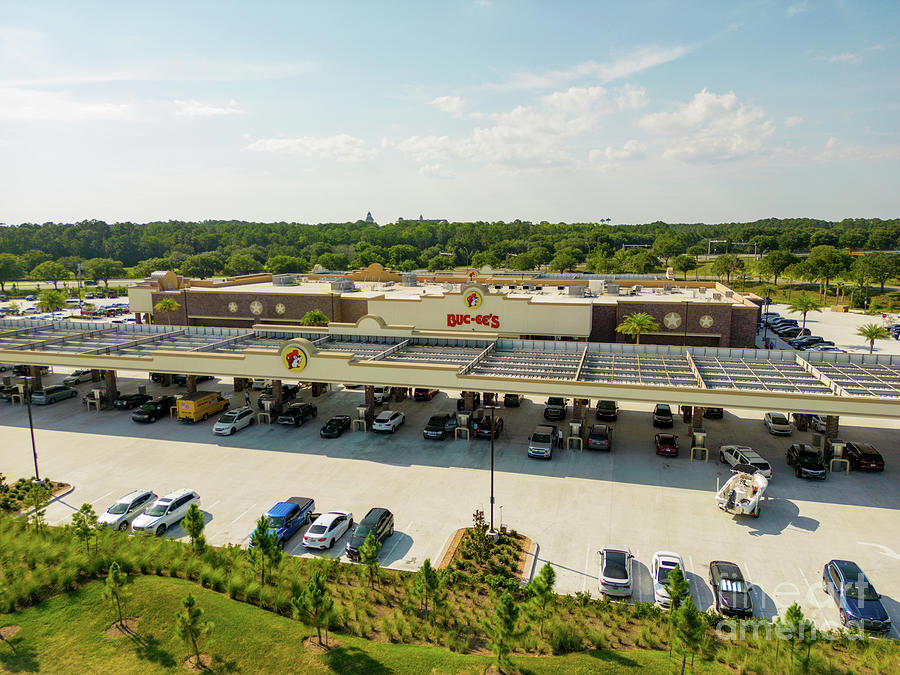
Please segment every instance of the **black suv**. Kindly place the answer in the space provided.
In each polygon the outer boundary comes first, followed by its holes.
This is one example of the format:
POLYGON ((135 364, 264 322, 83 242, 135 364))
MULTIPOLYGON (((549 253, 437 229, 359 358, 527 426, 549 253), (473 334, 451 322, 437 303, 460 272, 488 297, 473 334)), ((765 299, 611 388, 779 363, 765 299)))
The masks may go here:
POLYGON ((438 393, 438 389, 424 388, 415 388, 414 391, 413 397, 415 401, 428 401, 432 399, 438 393))
MULTIPOLYGON (((481 400, 481 396, 480 392, 473 392, 473 409, 477 409, 480 405, 481 400)), ((456 404, 457 410, 461 410, 465 409, 465 398, 462 392, 456 404)))
POLYGON ((595 450, 602 450, 607 451, 611 450, 611 428, 605 424, 596 424, 591 427, 590 432, 588 436, 586 445, 588 449, 595 450))
POLYGON ((720 614, 747 617, 752 616, 753 610, 750 593, 751 587, 744 579, 739 567, 734 563, 723 561, 711 561, 709 569, 709 584, 713 591, 715 608, 720 614))
POLYGON ((435 439, 444 440, 448 434, 452 433, 458 425, 458 420, 455 413, 444 413, 431 416, 423 431, 423 437, 426 439, 435 439))
POLYGON ((295 403, 287 407, 277 418, 277 423, 301 426, 307 418, 317 417, 317 406, 310 403, 295 403))
POLYGON ((142 405, 132 414, 132 420, 141 423, 152 423, 163 417, 169 415, 171 407, 175 405, 175 396, 161 396, 142 405))
POLYGON ((670 428, 674 425, 673 415, 669 404, 656 404, 656 405, 652 414, 653 420, 653 426, 670 428))
POLYGON ((388 509, 375 507, 371 509, 359 524, 346 545, 346 554, 352 560, 359 560, 359 548, 365 540, 370 531, 377 542, 383 542, 387 537, 392 535, 394 530, 394 520, 393 515, 388 509))
POLYGON ((565 398, 561 397, 549 397, 545 405, 545 409, 543 415, 546 420, 558 420, 565 419, 567 412, 567 403, 565 398))
POLYGON ((485 415, 474 427, 476 438, 485 438, 490 439, 493 434, 493 438, 499 438, 504 426, 503 418, 495 416, 493 417, 485 415))
MULTIPOLYGON (((282 384, 282 401, 293 401, 299 393, 300 389, 299 385, 287 384, 282 384)), ((261 392, 257 400, 257 403, 260 410, 264 410, 264 401, 274 401, 273 387, 271 385, 267 385, 261 392)))
POLYGON ((505 407, 520 407, 523 396, 520 394, 512 394, 508 393, 504 394, 503 403, 505 407))
POLYGON ((147 394, 137 393, 133 393, 120 396, 114 401, 114 408, 122 410, 131 410, 151 400, 151 396, 147 394))
POLYGON ((795 467, 795 475, 799 478, 817 478, 823 480, 827 478, 827 474, 825 460, 821 452, 812 446, 805 444, 792 444, 788 449, 786 455, 786 460, 789 466, 795 467))
MULTIPOLYGON (((184 374, 172 374, 172 382, 179 386, 187 386, 187 379, 188 375, 184 374)), ((212 376, 204 375, 197 375, 194 382, 199 383, 207 381, 214 379, 212 376)))

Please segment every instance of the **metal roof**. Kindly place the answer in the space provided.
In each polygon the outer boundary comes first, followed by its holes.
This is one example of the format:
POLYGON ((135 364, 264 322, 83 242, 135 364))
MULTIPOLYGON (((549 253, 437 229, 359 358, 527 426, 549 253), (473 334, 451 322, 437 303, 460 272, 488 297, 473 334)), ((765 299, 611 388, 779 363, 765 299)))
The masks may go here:
MULTIPOLYGON (((260 326, 250 329, 97 323, 67 320, 0 319, 0 359, 12 363, 53 363, 52 354, 59 354, 61 364, 98 368, 96 356, 152 357, 161 352, 200 352, 233 356, 248 350, 279 350, 286 339, 305 338, 322 354, 347 354, 352 363, 455 368, 459 387, 511 389, 533 390, 542 382, 550 389, 555 385, 571 383, 573 395, 580 384, 660 389, 660 400, 665 390, 700 390, 772 394, 776 397, 873 400, 900 403, 900 357, 885 355, 798 352, 690 347, 455 337, 376 335, 332 330, 309 330, 260 326), (30 360, 29 355, 39 355, 43 358, 30 360)), ((132 359, 127 368, 142 367, 132 359)), ((120 367, 113 360, 108 367, 120 367)), ((219 369, 227 373, 227 363, 219 369)))

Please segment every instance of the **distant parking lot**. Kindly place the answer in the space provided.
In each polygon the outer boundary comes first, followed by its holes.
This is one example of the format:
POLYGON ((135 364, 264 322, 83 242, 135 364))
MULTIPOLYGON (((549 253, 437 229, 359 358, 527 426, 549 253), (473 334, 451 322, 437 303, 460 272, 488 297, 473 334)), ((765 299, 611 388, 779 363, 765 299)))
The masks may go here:
MULTIPOLYGON (((881 314, 867 315, 854 313, 832 312, 825 308, 820 312, 808 312, 806 319, 806 326, 812 334, 833 342, 835 346, 849 353, 869 353, 869 343, 856 334, 859 327, 865 324, 873 323, 887 326, 899 322, 895 313, 889 313, 883 320, 881 314)), ((889 338, 876 341, 874 353, 900 355, 900 341, 889 338)), ((778 313, 783 317, 797 320, 801 326, 803 321, 802 314, 790 313, 787 305, 775 304, 769 306, 769 311, 778 313)), ((768 338, 773 338, 773 332, 769 329, 768 338)))
MULTIPOLYGON (((655 550, 671 550, 682 554, 695 598, 702 609, 713 603, 706 577, 711 559, 736 561, 754 586, 756 614, 772 616, 797 600, 820 626, 837 626, 837 609, 821 589, 822 565, 832 558, 857 560, 875 584, 895 622, 900 618, 900 578, 895 574, 900 553, 900 451, 895 440, 900 421, 841 418, 841 437, 875 444, 886 458, 884 474, 832 474, 825 482, 797 480, 785 464, 784 451, 791 442, 809 442, 810 434, 795 432, 791 438, 769 436, 757 411, 727 410, 724 419, 705 421, 711 462, 691 461, 686 452, 688 429, 677 415, 675 425, 682 449, 677 459, 655 456, 649 406, 621 402, 610 453, 557 451, 549 462, 526 457, 527 437, 542 420, 543 400, 524 399, 521 408, 498 410, 506 425, 495 447, 496 522, 522 531, 538 543, 537 566, 549 560, 557 570, 559 592, 589 591, 597 596, 598 549, 607 545, 628 546, 637 558, 636 600, 652 600, 649 566, 655 550), (749 444, 772 463, 775 472, 759 519, 729 516, 714 507, 716 485, 730 474, 718 460, 718 446, 729 443, 749 444)), ((314 399, 306 389, 301 397, 318 405, 318 416, 301 427, 257 425, 226 438, 212 435, 212 420, 187 426, 166 418, 148 426, 132 423, 129 411, 86 412, 79 398, 33 409, 42 475, 72 483, 76 490, 48 507, 48 520, 64 524, 84 501, 100 512, 124 493, 143 487, 162 495, 183 486, 198 491, 207 520, 207 538, 212 544, 246 543, 258 517, 277 501, 292 496, 314 497, 317 511, 350 510, 358 522, 372 506, 385 506, 395 514, 395 533, 382 548, 383 565, 415 570, 427 556, 435 561, 455 529, 469 525, 476 507, 489 511, 490 440, 425 441, 421 434, 428 417, 437 412, 455 410, 456 392, 441 392, 430 402, 404 401, 390 406, 404 412, 407 420, 394 436, 350 431, 332 441, 320 438, 317 431, 334 413, 354 416, 364 392, 338 388, 314 399)), ((5 440, 3 470, 10 479, 33 474, 25 410, 0 401, 0 422, 5 440)), ((179 393, 179 387, 161 388, 143 375, 119 371, 119 389, 126 394, 145 384, 149 393, 179 393)), ((285 548, 292 555, 341 556, 346 536, 330 551, 307 553, 301 545, 302 530, 285 548)), ((232 383, 213 381, 200 386, 230 394, 232 383)), ((45 378, 48 383, 63 379, 63 371, 45 378)), ((233 405, 243 405, 243 394, 234 394, 233 405)), ((166 536, 184 536, 179 527, 166 536)))

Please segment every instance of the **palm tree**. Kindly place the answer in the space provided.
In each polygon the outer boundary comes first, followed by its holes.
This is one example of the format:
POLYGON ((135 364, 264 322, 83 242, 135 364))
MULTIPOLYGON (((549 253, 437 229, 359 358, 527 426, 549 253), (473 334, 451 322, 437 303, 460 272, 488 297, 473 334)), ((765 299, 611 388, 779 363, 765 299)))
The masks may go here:
POLYGON ((38 301, 36 305, 36 309, 41 312, 51 312, 59 310, 67 306, 65 294, 61 291, 53 289, 48 289, 41 292, 38 301))
POLYGON ((616 332, 628 335, 633 336, 636 344, 640 344, 640 335, 644 333, 659 331, 659 325, 653 317, 646 313, 640 312, 635 312, 624 317, 622 321, 616 328, 616 332))
POLYGON ((857 335, 868 341, 870 346, 870 354, 873 353, 874 345, 874 341, 877 339, 885 339, 890 336, 889 331, 884 326, 874 323, 873 323, 863 325, 858 328, 857 335))
POLYGON ((802 328, 805 329, 807 313, 811 311, 821 312, 821 304, 815 299, 805 293, 802 293, 795 297, 789 306, 788 311, 792 313, 801 313, 803 317, 803 323, 802 328))
MULTIPOLYGON (((154 310, 159 313, 168 315, 172 312, 179 310, 181 306, 174 298, 166 297, 158 301, 154 306, 154 310)), ((171 317, 169 320, 169 325, 171 325, 171 317)))

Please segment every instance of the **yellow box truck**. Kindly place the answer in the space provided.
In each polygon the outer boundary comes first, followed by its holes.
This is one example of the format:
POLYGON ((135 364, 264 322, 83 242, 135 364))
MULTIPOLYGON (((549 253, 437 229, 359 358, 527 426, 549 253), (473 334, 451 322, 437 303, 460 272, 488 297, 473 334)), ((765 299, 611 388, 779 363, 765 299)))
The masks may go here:
POLYGON ((221 412, 229 407, 229 400, 223 397, 217 392, 198 391, 184 396, 177 400, 177 419, 181 422, 194 422, 205 420, 211 415, 221 412))

